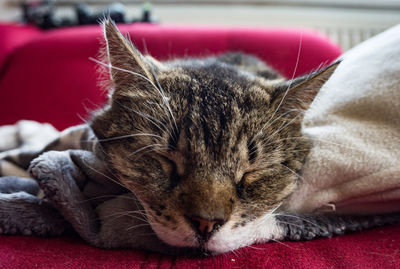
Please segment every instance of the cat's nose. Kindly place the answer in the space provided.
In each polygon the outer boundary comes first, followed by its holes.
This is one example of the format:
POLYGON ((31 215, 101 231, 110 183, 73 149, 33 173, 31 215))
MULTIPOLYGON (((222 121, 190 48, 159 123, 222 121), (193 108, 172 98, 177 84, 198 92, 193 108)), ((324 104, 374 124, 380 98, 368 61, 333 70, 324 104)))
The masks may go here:
POLYGON ((220 219, 212 219, 212 220, 199 217, 193 217, 189 218, 192 225, 198 234, 204 239, 208 239, 212 233, 225 223, 224 222, 224 221, 220 219))

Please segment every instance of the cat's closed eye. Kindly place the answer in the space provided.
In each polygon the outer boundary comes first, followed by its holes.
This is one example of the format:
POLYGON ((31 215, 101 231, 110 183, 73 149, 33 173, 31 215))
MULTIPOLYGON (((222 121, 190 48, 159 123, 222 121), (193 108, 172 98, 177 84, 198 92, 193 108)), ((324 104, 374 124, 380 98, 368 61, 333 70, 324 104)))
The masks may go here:
POLYGON ((180 178, 179 173, 178 175, 178 170, 176 162, 170 161, 170 165, 172 166, 172 170, 171 170, 169 175, 170 177, 170 181, 171 187, 173 187, 179 184, 180 178))

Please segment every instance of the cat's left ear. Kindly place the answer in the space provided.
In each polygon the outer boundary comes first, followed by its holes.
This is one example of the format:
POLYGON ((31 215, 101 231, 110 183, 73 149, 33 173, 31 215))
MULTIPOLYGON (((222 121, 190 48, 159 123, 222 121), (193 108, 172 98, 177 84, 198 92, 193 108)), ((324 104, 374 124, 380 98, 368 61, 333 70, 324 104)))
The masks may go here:
POLYGON ((283 112, 287 112, 294 111, 293 115, 294 114, 299 114, 295 112, 298 110, 306 110, 312 102, 320 89, 331 76, 334 72, 338 65, 339 65, 340 61, 338 61, 325 68, 319 70, 310 74, 299 77, 292 80, 286 81, 278 85, 273 94, 272 99, 272 106, 279 107, 278 111, 283 112))
POLYGON ((107 57, 110 64, 110 71, 112 79, 114 83, 115 93, 119 93, 131 89, 144 89, 148 88, 148 84, 154 83, 153 73, 151 69, 152 67, 150 63, 132 44, 129 40, 125 38, 110 19, 106 19, 103 23, 104 32, 107 49, 107 57))

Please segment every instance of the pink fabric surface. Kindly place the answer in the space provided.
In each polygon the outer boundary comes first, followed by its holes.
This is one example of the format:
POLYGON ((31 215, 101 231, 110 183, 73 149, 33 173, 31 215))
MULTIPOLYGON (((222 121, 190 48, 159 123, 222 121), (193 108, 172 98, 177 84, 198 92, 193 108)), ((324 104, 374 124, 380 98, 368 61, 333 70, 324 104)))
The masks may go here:
MULTIPOLYGON (((303 242, 270 243, 243 248, 231 253, 214 257, 199 258, 174 257, 135 250, 104 250, 91 247, 78 238, 66 237, 47 239, 28 237, 0 236, 0 268, 171 268, 338 268, 400 268, 400 226, 392 226, 326 239, 303 242)), ((0 31, 0 124, 11 124, 20 119, 29 119, 52 123, 60 129, 79 123, 89 115, 87 111, 95 108, 105 101, 105 93, 97 84, 96 66, 88 57, 96 57, 102 35, 100 27, 94 26, 62 29, 42 32, 35 28, 2 24, 0 31)), ((229 51, 242 51, 259 56, 288 77, 292 76, 297 62, 299 45, 301 39, 301 47, 297 69, 294 76, 305 73, 331 61, 340 55, 340 49, 316 33, 308 30, 185 27, 137 24, 119 27, 124 32, 128 32, 135 43, 142 52, 147 51, 157 59, 166 59, 184 56, 202 56, 229 51)))
POLYGON ((240 249, 230 253, 213 257, 199 258, 176 257, 135 250, 105 250, 92 247, 88 245, 80 239, 68 237, 49 239, 22 237, 4 236, 0 237, 0 268, 41 268, 45 269, 54 268, 66 269, 81 268, 176 268, 180 269, 189 268, 305 268, 313 269, 330 268, 349 268, 354 269, 377 268, 400 268, 400 226, 392 226, 336 237, 305 242, 266 243, 240 249))

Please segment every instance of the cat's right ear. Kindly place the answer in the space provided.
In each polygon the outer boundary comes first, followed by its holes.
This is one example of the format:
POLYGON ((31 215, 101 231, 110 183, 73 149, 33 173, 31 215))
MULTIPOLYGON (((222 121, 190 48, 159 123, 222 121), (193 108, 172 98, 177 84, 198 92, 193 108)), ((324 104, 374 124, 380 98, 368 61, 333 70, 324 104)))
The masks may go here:
POLYGON ((111 77, 114 84, 114 93, 120 93, 129 90, 138 90, 148 88, 150 83, 154 83, 153 73, 151 71, 151 67, 146 59, 132 44, 129 40, 125 38, 110 19, 103 20, 104 37, 105 35, 107 58, 108 58, 111 77))
MULTIPOLYGON (((277 86, 273 95, 272 96, 272 105, 276 107, 282 112, 288 112, 297 110, 299 111, 303 111, 307 109, 321 88, 331 76, 334 72, 337 67, 340 63, 340 60, 328 66, 310 74, 306 75, 281 83, 277 86)), ((298 115, 296 112, 294 115, 298 115)))

